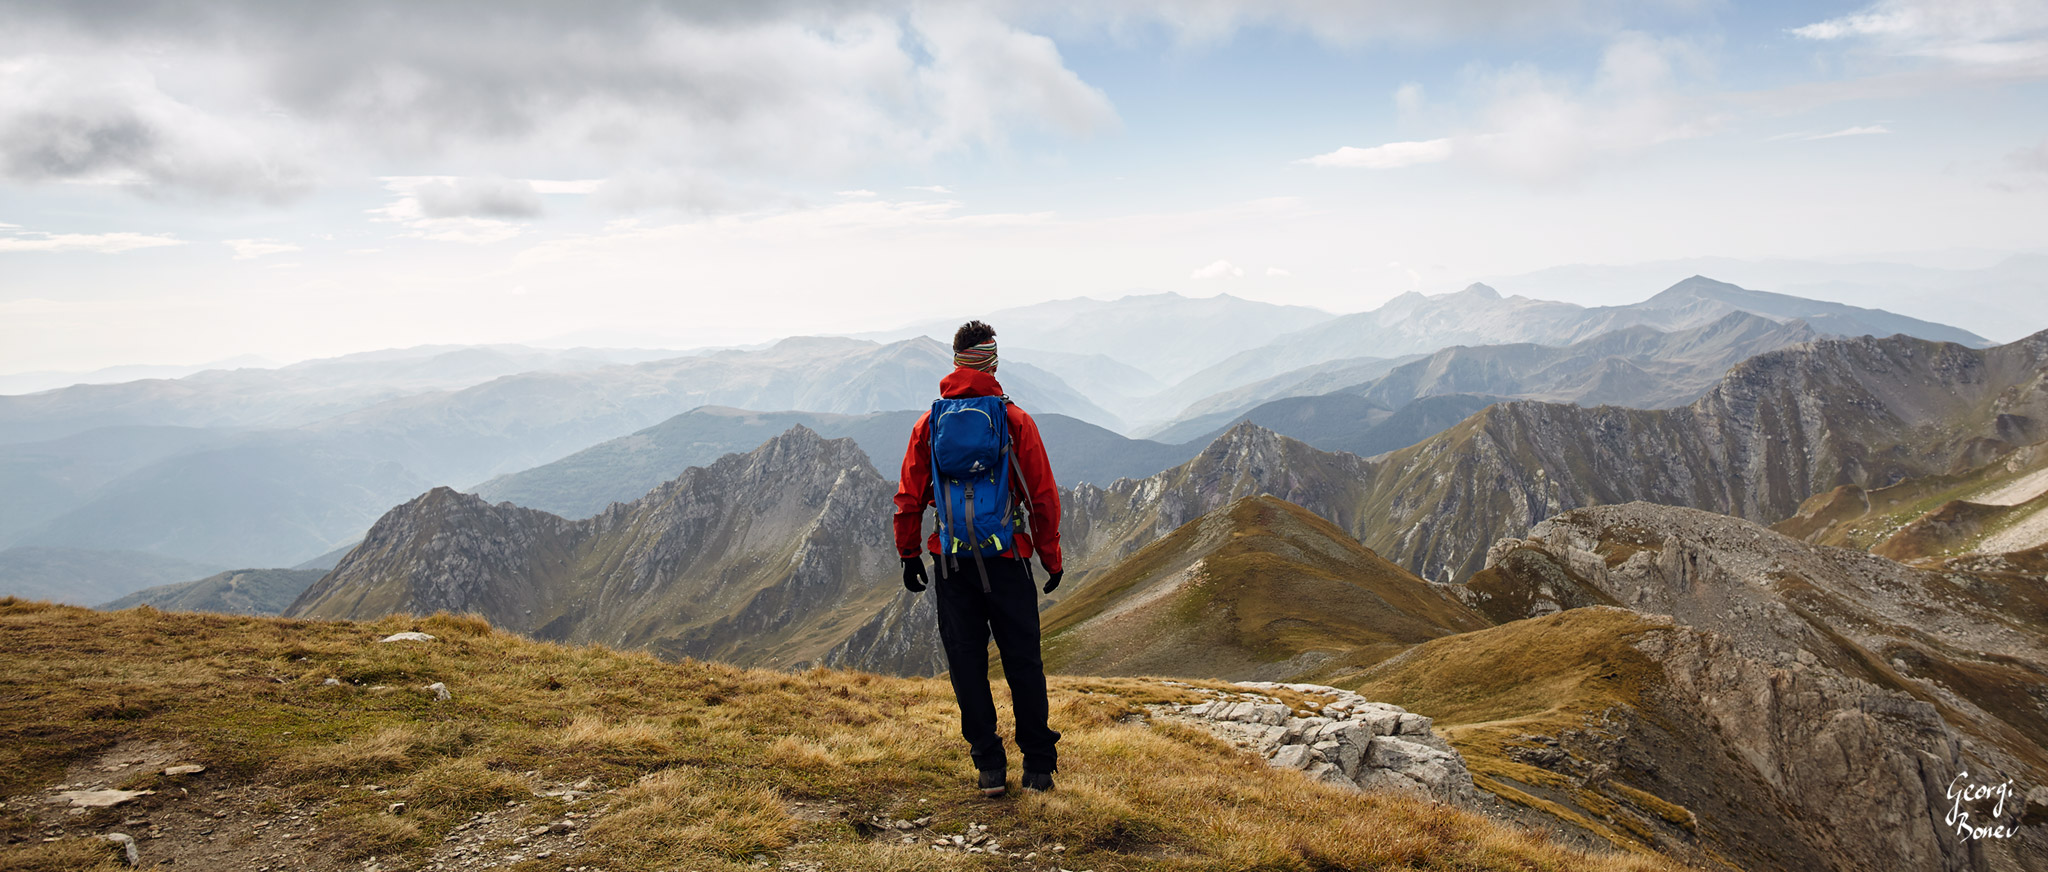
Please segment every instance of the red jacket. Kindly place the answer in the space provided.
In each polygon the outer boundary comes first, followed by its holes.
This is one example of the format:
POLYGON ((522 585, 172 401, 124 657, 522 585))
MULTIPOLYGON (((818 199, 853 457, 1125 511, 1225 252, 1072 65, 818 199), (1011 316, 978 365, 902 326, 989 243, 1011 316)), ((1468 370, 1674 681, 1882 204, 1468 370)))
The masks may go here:
MULTIPOLYGON (((1023 494, 1029 493, 1029 531, 1019 530, 1013 547, 1000 556, 1029 557, 1036 553, 1047 572, 1061 572, 1062 561, 1059 543, 1060 496, 1034 419, 1014 404, 1008 404, 1007 417, 1017 469, 1012 471, 1011 486, 1013 502, 1023 502, 1023 494)), ((894 531, 899 557, 919 557, 917 538, 923 527, 925 508, 934 504, 931 474, 929 411, 915 423, 904 457, 895 500, 894 531)), ((960 366, 940 381, 941 395, 948 398, 1003 395, 1002 388, 992 374, 960 366)), ((924 549, 935 554, 940 551, 936 532, 928 537, 924 549)))

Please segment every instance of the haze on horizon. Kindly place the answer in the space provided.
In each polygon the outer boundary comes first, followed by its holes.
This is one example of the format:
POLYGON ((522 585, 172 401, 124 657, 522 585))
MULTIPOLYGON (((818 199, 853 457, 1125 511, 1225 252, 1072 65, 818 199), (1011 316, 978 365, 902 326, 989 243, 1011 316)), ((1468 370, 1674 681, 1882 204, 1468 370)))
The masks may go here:
POLYGON ((1445 292, 1484 278, 1511 292, 1598 305, 1642 298, 1691 273, 1943 320, 2004 340, 2048 326, 2040 265, 2048 206, 2048 5, 1997 0, 1770 3, 1695 0, 1394 3, 1025 3, 523 4, 55 4, 0 0, 0 5, 0 373, 259 356, 282 362, 384 347, 501 342, 687 347, 872 330, 1046 300, 1168 290, 1359 312, 1407 291, 1445 292), (1975 297, 1928 298, 1948 274, 1989 275, 1975 297))

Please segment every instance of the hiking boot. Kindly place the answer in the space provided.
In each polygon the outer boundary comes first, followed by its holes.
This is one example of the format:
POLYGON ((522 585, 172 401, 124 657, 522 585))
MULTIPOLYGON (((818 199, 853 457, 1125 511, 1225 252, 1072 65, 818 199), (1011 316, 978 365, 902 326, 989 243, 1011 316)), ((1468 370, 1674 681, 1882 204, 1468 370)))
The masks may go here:
POLYGON ((1050 792, 1055 789, 1051 773, 1041 773, 1026 771, 1022 778, 1022 788, 1026 790, 1050 792))
POLYGON ((995 797, 1003 795, 1006 791, 1006 770, 980 770, 978 780, 978 786, 985 797, 995 797))

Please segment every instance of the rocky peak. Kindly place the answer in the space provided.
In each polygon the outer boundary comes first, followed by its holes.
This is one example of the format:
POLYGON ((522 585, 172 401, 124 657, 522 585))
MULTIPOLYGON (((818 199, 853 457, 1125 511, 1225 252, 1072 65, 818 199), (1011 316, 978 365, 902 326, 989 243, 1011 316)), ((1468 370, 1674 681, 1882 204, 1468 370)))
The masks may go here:
POLYGON ((1497 290, 1485 284, 1475 282, 1457 293, 1455 297, 1492 301, 1503 299, 1497 290))

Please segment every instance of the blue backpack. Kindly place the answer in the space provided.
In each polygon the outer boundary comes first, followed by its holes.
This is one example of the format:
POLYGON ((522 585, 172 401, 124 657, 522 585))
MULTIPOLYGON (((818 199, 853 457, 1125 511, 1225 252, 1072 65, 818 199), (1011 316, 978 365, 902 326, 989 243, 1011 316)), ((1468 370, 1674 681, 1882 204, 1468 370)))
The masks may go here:
POLYGON ((1004 396, 937 399, 930 412, 932 479, 940 549, 939 569, 942 579, 957 554, 972 556, 980 573, 984 592, 990 590, 984 557, 1010 549, 1015 543, 1016 527, 1012 509, 1009 473, 1014 464, 1004 396))

